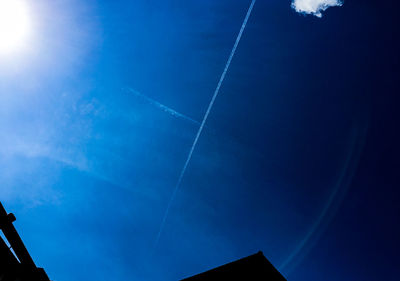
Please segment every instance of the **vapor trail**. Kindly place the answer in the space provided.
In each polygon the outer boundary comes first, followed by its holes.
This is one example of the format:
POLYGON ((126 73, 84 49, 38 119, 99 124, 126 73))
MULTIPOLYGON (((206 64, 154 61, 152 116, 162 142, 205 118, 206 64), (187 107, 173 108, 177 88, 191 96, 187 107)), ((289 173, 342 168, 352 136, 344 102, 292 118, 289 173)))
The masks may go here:
POLYGON ((180 173, 179 177, 172 194, 168 204, 163 218, 161 223, 160 228, 155 241, 153 251, 157 247, 160 237, 165 226, 166 220, 168 216, 171 206, 175 198, 187 168, 192 157, 193 152, 196 146, 203 129, 211 110, 218 95, 222 84, 224 80, 239 43, 247 23, 250 16, 256 0, 252 0, 235 42, 231 52, 221 76, 218 83, 207 109, 192 145, 184 165, 180 173))
POLYGON ((171 108, 160 103, 159 102, 148 97, 135 90, 130 88, 126 88, 126 90, 150 104, 177 118, 180 118, 200 126, 200 122, 197 121, 191 118, 176 111, 171 108))

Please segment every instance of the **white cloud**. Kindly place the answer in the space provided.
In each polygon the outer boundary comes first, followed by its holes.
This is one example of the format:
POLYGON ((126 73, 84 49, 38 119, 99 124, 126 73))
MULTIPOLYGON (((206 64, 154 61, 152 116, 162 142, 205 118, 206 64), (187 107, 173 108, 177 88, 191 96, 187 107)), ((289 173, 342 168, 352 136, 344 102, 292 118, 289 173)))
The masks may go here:
POLYGON ((337 6, 342 6, 343 2, 342 0, 292 0, 292 6, 297 12, 301 13, 312 14, 318 17, 322 17, 322 12, 326 10, 327 8, 337 6))

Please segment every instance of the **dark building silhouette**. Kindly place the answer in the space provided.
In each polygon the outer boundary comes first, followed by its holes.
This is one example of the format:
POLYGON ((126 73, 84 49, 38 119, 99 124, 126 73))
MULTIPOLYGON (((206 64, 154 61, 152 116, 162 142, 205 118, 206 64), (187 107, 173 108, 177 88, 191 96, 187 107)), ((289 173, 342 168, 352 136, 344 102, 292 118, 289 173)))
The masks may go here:
MULTIPOLYGON (((16 219, 12 213, 8 214, 0 202, 0 228, 4 235, 5 240, 0 236, 0 281, 50 281, 46 273, 43 268, 38 268, 35 264, 22 241, 13 224, 16 219)), ((232 280, 255 281, 287 281, 279 272, 266 258, 260 250, 258 253, 218 267, 188 278, 182 279, 181 281, 214 281, 232 280)))
POLYGON ((16 219, 12 213, 8 214, 0 202, 0 228, 4 235, 10 246, 0 237, 0 281, 49 281, 48 276, 42 268, 37 268, 35 264, 24 245, 13 224, 16 219))
POLYGON ((224 280, 232 280, 255 281, 287 281, 279 272, 266 258, 261 251, 255 254, 238 260, 218 267, 210 270, 188 278, 184 279, 180 281, 195 281, 224 280))

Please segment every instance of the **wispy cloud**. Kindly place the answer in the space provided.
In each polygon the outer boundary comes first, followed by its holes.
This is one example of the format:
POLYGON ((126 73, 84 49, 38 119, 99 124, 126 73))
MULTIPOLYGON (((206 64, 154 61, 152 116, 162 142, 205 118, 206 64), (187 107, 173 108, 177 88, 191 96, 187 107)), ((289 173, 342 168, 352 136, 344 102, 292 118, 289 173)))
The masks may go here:
POLYGON ((330 7, 338 6, 342 6, 344 1, 340 0, 292 0, 292 6, 297 12, 306 14, 310 14, 314 15, 318 17, 322 17, 322 12, 329 8, 330 7))

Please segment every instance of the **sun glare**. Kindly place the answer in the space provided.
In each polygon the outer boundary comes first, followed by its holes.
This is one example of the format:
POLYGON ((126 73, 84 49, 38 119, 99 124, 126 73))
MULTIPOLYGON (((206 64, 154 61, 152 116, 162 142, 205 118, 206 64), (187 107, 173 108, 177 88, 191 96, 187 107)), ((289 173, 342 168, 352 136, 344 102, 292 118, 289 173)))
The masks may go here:
POLYGON ((26 2, 23 0, 0 0, 0 54, 8 54, 13 53, 21 49, 25 45, 27 44, 27 39, 29 35, 30 31, 30 21, 28 8, 26 2))

